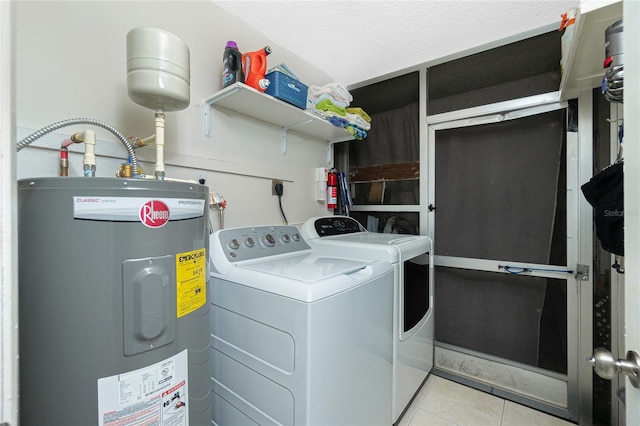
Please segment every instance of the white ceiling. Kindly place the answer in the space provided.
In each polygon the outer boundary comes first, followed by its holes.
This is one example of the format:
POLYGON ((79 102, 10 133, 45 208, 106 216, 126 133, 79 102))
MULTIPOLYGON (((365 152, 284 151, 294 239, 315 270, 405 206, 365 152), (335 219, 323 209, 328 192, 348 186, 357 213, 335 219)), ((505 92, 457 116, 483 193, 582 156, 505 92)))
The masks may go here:
POLYGON ((214 0, 218 5, 248 24, 269 39, 294 53, 331 76, 338 82, 348 86, 420 64, 430 62, 466 50, 559 23, 562 13, 578 5, 579 0, 357 0, 312 0, 247 1, 241 0, 214 0))

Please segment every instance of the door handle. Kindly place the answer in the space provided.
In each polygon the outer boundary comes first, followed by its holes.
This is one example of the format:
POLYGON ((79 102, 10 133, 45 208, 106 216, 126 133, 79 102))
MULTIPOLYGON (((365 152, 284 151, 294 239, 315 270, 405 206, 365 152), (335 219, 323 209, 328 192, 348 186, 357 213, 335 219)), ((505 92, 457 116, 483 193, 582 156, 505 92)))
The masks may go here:
POLYGON ((604 348, 595 348, 591 357, 587 358, 587 361, 592 364, 597 375, 604 379, 610 380, 618 373, 622 373, 628 376, 632 385, 636 388, 640 388, 640 356, 634 351, 628 351, 626 359, 622 360, 615 360, 610 352, 604 348))

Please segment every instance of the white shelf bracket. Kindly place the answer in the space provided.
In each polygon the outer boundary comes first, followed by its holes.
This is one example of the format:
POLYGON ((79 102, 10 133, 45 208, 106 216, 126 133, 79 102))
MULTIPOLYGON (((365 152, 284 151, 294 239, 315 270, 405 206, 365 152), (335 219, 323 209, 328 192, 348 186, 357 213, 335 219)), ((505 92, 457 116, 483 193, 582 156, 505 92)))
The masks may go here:
POLYGON ((286 155, 287 149, 287 134, 288 130, 308 124, 314 121, 312 120, 314 119, 308 119, 282 128, 282 153, 286 155))
POLYGON ((212 116, 211 109, 214 104, 219 101, 238 92, 241 88, 237 87, 235 89, 227 92, 220 93, 204 100, 204 134, 207 138, 212 136, 212 116))
POLYGON ((334 155, 334 144, 342 142, 351 141, 355 139, 351 136, 348 135, 341 138, 336 139, 334 140, 328 141, 327 150, 327 165, 331 165, 334 155))

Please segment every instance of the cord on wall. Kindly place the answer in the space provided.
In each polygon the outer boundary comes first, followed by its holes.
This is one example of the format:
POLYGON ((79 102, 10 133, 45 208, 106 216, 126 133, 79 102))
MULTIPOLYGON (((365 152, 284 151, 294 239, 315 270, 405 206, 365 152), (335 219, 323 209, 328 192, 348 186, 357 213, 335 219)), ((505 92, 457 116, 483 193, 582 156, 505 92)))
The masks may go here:
POLYGON ((278 197, 279 207, 285 224, 289 224, 285 214, 283 210, 282 203, 283 188, 283 184, 282 183, 278 183, 274 186, 276 194, 278 197))

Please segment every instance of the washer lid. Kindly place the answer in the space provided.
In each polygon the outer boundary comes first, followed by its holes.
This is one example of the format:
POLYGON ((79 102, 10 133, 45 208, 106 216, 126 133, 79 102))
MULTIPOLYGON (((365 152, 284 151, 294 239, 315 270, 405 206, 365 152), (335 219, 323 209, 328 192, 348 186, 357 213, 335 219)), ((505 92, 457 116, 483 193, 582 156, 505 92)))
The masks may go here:
POLYGON ((388 262, 347 260, 308 253, 273 257, 269 259, 262 259, 254 261, 246 261, 235 265, 228 273, 221 275, 216 273, 212 274, 214 280, 219 279, 307 303, 312 303, 322 299, 342 293, 374 281, 383 280, 391 287, 393 283, 392 265, 388 262))
POLYGON ((246 262, 238 267, 281 277, 309 283, 315 282, 354 272, 366 267, 368 263, 360 261, 332 257, 320 256, 310 253, 275 258, 273 257, 265 260, 261 260, 253 262, 246 262))

